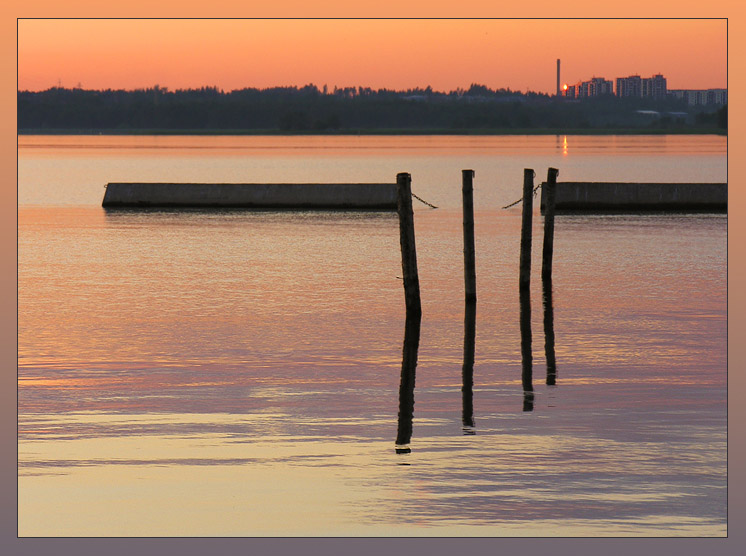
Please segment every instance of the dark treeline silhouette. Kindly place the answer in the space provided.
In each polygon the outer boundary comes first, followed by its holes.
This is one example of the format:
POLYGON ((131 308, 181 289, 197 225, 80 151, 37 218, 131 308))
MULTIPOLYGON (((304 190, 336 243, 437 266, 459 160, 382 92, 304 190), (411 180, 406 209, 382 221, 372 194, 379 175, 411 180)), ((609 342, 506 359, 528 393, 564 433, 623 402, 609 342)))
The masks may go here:
POLYGON ((727 127, 727 108, 709 107, 689 107, 679 100, 620 99, 610 95, 577 101, 561 101, 542 93, 524 93, 503 89, 494 90, 479 84, 446 93, 435 91, 430 87, 398 91, 357 87, 319 89, 313 84, 300 87, 248 88, 226 92, 214 87, 172 91, 161 87, 133 90, 96 90, 53 88, 40 92, 18 91, 18 131, 70 130, 120 132, 143 130, 186 131, 236 131, 269 130, 292 132, 342 132, 362 129, 379 130, 422 130, 555 129, 654 128, 670 129, 691 127, 719 129, 727 127))

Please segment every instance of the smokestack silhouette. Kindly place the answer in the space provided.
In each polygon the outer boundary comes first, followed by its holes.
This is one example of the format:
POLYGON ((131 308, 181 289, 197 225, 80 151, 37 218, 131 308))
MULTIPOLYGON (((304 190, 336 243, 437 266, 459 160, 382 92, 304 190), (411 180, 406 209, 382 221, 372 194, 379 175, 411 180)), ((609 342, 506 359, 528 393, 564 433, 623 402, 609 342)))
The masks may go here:
POLYGON ((559 97, 561 93, 560 84, 560 59, 557 59, 557 65, 556 86, 556 96, 559 97))

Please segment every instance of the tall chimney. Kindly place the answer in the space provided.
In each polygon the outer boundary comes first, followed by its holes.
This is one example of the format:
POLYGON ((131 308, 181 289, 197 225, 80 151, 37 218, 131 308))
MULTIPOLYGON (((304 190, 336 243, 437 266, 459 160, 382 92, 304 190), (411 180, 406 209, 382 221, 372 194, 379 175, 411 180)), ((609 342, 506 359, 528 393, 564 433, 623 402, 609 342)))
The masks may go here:
POLYGON ((556 88, 556 96, 559 97, 561 93, 560 84, 560 59, 557 59, 557 67, 556 88))

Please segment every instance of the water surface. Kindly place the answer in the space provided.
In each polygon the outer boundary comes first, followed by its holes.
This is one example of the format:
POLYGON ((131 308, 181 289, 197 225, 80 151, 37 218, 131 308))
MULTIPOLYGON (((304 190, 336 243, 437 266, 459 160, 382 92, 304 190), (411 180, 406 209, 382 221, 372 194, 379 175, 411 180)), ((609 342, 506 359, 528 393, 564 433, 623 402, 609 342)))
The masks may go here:
POLYGON ((24 536, 286 536, 290 535, 667 536, 725 536, 726 529, 726 215, 561 216, 557 217, 550 321, 546 320, 539 271, 542 220, 534 214, 534 272, 530 294, 531 366, 523 355, 518 286, 520 208, 500 209, 520 196, 523 168, 535 168, 539 182, 550 165, 560 169, 560 180, 726 181, 725 138, 704 136, 412 137, 19 137, 19 535, 24 536), (415 220, 423 311, 417 351, 409 453, 396 453, 405 320, 397 219, 392 213, 233 211, 103 211, 103 184, 114 181, 293 182, 392 181, 401 170, 411 172, 414 192, 440 207, 436 211, 416 202, 415 220), (474 168, 478 305, 476 310, 471 396, 462 392, 469 337, 464 305, 460 177, 462 168, 474 168), (545 339, 554 334, 555 373, 547 372, 545 339))

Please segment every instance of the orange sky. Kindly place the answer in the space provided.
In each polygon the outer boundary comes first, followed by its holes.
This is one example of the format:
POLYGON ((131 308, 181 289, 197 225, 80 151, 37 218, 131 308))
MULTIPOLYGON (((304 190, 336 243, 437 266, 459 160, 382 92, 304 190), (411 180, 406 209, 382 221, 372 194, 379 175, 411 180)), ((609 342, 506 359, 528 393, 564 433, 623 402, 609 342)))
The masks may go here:
POLYGON ((170 89, 216 86, 225 90, 283 85, 352 86, 398 89, 431 85, 436 90, 447 91, 477 83, 489 86, 554 93, 556 81, 556 58, 562 58, 562 82, 574 83, 595 76, 609 78, 638 74, 644 77, 661 72, 668 80, 668 88, 718 88, 727 86, 727 24, 724 19, 694 20, 452 20, 101 20, 59 20, 21 19, 18 23, 18 90, 41 90, 60 84, 65 87, 81 86, 89 89, 150 87, 157 84, 170 89))

